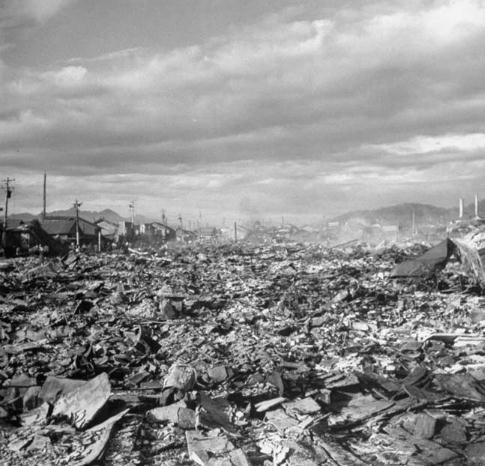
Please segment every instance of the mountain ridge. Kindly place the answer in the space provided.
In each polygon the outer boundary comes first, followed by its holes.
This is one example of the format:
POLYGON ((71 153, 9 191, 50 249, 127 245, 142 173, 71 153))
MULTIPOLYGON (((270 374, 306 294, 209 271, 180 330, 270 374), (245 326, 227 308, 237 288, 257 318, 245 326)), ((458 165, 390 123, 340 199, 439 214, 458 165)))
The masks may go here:
MULTIPOLYGON (((376 224, 387 225, 398 225, 404 228, 411 227, 414 221, 416 225, 438 225, 443 226, 454 220, 458 219, 459 215, 459 207, 438 207, 431 204, 413 203, 400 203, 398 204, 371 209, 353 210, 331 218, 329 222, 337 222, 342 223, 355 221, 356 222, 368 225, 376 224)), ((475 214, 475 207, 473 202, 464 206, 463 213, 463 219, 469 219, 474 218, 475 214)), ((478 204, 478 210, 485 218, 485 200, 480 200, 478 204)))
MULTIPOLYGON (((411 203, 407 202, 370 209, 352 210, 331 218, 327 221, 340 223, 355 222, 367 225, 377 224, 388 225, 399 225, 405 228, 412 226, 414 211, 414 221, 416 225, 422 224, 444 225, 458 218, 458 207, 438 207, 431 204, 417 203, 411 203)), ((80 217, 92 222, 101 219, 117 223, 121 221, 130 221, 129 217, 123 217, 112 209, 108 208, 99 211, 79 210, 80 217)), ((27 222, 36 219, 41 219, 42 213, 36 215, 28 212, 10 214, 9 218, 21 220, 27 222)), ((47 216, 74 216, 76 210, 72 207, 65 210, 48 211, 47 216)), ((135 223, 147 223, 160 220, 138 213, 135 217, 135 223)), ((474 218, 474 203, 464 206, 464 218, 474 218)), ((485 218, 485 199, 479 201, 479 213, 483 213, 485 218)))

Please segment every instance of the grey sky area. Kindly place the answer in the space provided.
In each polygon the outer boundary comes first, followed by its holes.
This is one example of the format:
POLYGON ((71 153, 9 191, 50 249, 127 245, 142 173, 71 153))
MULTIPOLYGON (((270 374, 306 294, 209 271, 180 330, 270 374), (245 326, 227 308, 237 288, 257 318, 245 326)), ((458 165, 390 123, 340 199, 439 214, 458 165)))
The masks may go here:
POLYGON ((417 202, 452 205, 459 196, 471 199, 475 190, 484 198, 485 152, 485 1, 339 1, 171 0, 0 0, 0 164, 2 176, 16 177, 16 192, 12 202, 13 211, 41 211, 42 175, 45 168, 49 178, 49 210, 67 207, 78 197, 91 210, 109 207, 127 215, 128 201, 136 198, 137 210, 158 217, 162 209, 191 216, 202 211, 207 218, 256 216, 277 217, 283 215, 302 221, 329 216, 355 208, 369 208, 401 202, 417 202))

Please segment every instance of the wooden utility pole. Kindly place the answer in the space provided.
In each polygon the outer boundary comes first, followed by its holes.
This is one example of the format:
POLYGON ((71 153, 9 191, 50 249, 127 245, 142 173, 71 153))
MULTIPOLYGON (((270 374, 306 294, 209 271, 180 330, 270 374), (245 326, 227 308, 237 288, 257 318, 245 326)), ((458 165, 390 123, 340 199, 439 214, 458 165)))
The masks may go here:
POLYGON ((16 180, 7 177, 4 181, 5 189, 6 193, 5 197, 4 214, 3 226, 2 241, 2 245, 5 251, 7 244, 7 238, 8 216, 8 200, 10 199, 13 189, 10 184, 12 182, 16 180))
POLYGON ((129 207, 131 219, 131 234, 127 235, 127 239, 131 240, 129 241, 134 241, 135 237, 135 201, 133 200, 129 202, 129 207))
POLYGON ((75 224, 76 230, 76 247, 79 248, 80 244, 80 240, 79 221, 79 207, 83 204, 76 200, 74 204, 74 206, 76 214, 76 220, 75 224))
POLYGON ((238 223, 234 222, 234 241, 237 242, 237 224, 238 223))
POLYGON ((43 212, 42 219, 45 220, 46 216, 46 172, 44 172, 43 189, 43 212))
POLYGON ((129 206, 131 218, 131 222, 134 229, 135 219, 135 202, 133 199, 131 202, 130 200, 129 206))

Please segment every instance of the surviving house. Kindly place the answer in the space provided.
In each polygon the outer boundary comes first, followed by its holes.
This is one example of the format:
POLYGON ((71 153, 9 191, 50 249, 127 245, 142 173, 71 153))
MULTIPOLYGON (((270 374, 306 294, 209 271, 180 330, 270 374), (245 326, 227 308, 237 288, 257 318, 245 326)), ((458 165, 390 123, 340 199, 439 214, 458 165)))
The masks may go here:
POLYGON ((20 222, 15 225, 9 226, 7 230, 8 234, 8 246, 13 248, 21 254, 25 254, 36 251, 40 251, 41 248, 51 255, 64 254, 66 250, 61 243, 50 236, 41 226, 40 222, 37 220, 33 220, 26 223, 20 222))
POLYGON ((213 239, 217 238, 220 234, 220 232, 217 228, 208 226, 206 227, 201 227, 198 232, 201 239, 207 239, 205 240, 213 239))
POLYGON ((95 221, 95 223, 101 230, 102 237, 110 241, 114 241, 117 239, 119 227, 119 224, 105 219, 100 219, 95 221))
MULTIPOLYGON (((42 220, 41 226, 50 236, 63 242, 67 242, 71 243, 76 241, 76 217, 47 217, 42 220)), ((97 245, 101 232, 101 228, 96 224, 79 217, 79 237, 81 245, 97 245)))
POLYGON ((177 241, 188 242, 194 241, 196 240, 198 236, 195 232, 183 229, 184 228, 178 227, 176 230, 176 237, 177 241))
POLYGON ((123 220, 119 222, 118 227, 117 239, 123 239, 128 241, 132 241, 135 237, 137 232, 136 231, 136 227, 137 227, 134 223, 123 220))
POLYGON ((164 242, 168 241, 172 241, 176 240, 176 230, 162 223, 158 222, 152 222, 140 225, 140 234, 144 236, 149 241, 155 241, 160 240, 164 242))

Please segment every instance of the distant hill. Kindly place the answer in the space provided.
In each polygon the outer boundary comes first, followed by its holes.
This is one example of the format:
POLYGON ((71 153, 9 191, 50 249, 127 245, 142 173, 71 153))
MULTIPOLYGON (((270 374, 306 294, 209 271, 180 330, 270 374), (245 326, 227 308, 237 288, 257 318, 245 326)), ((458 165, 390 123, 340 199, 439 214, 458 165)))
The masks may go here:
MULTIPOLYGON (((416 224, 425 224, 444 225, 458 217, 458 208, 443 208, 427 204, 409 203, 405 203, 396 205, 384 207, 372 210, 364 210, 352 211, 336 217, 331 221, 337 221, 341 223, 353 221, 369 225, 375 224, 388 225, 399 225, 404 228, 408 228, 412 226, 413 211, 416 224)), ((465 210, 468 214, 469 207, 465 210)), ((473 205, 470 212, 473 213, 473 205)))
MULTIPOLYGON (((101 218, 114 222, 118 222, 124 219, 119 214, 109 208, 99 212, 95 211, 83 210, 81 209, 79 212, 79 216, 91 222, 93 222, 101 218)), ((75 216, 76 214, 74 207, 64 210, 58 210, 50 212, 47 212, 47 216, 75 216)))
POLYGON ((9 214, 9 218, 11 219, 18 220, 22 220, 25 222, 29 222, 34 219, 38 218, 38 216, 30 213, 12 213, 14 214, 9 214))

